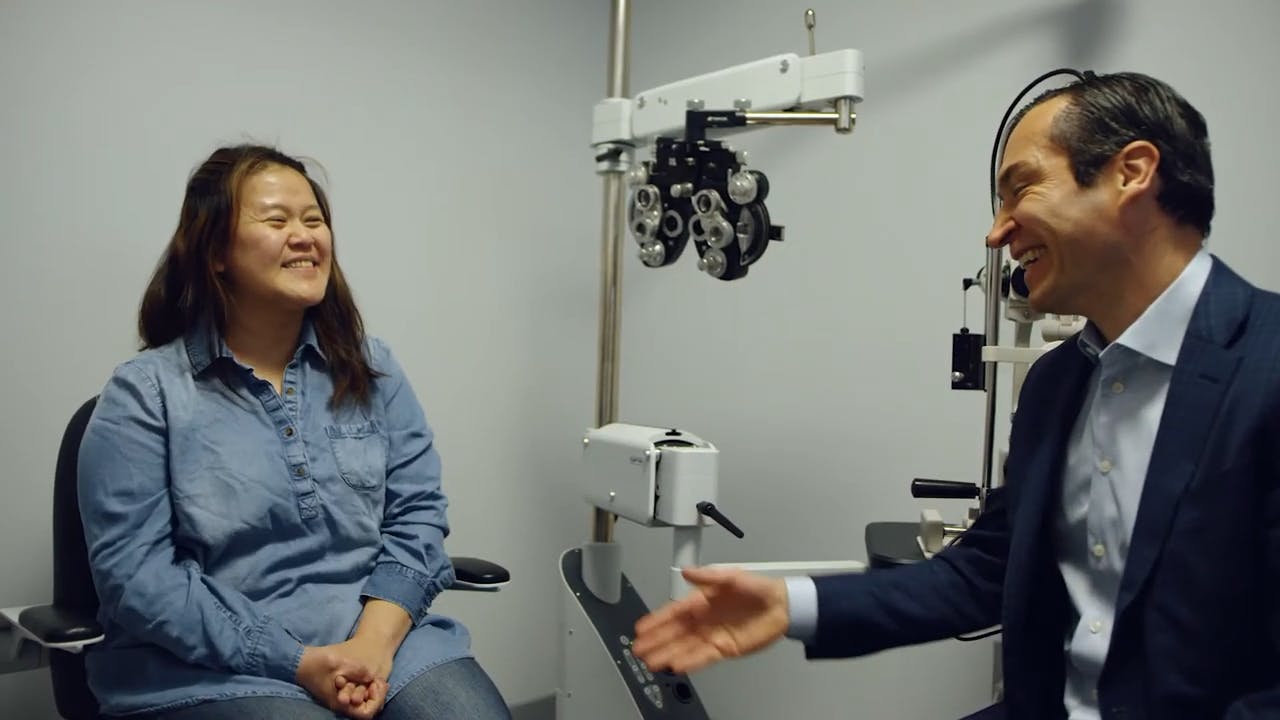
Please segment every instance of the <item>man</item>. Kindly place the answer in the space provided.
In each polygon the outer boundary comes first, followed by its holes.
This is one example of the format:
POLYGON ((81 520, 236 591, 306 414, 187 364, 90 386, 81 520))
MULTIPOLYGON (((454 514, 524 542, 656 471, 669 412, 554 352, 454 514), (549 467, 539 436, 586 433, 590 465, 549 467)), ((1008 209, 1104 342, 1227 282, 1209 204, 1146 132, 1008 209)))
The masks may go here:
POLYGON ((1025 267, 1031 305, 1045 312, 1084 315, 1091 320, 1081 335, 1040 358, 1027 375, 1011 434, 1006 488, 992 493, 985 513, 958 543, 925 563, 870 574, 776 580, 738 572, 689 569, 695 592, 639 621, 633 650, 652 668, 686 671, 761 649, 785 634, 803 640, 809 658, 856 656, 1003 624, 1004 714, 1011 718, 1280 718, 1280 296, 1253 288, 1202 248, 1213 213, 1213 179, 1203 116, 1166 84, 1144 75, 1123 73, 1094 77, 1042 94, 1015 120, 1003 154, 998 182, 1000 206, 986 244, 1005 247, 1025 267))

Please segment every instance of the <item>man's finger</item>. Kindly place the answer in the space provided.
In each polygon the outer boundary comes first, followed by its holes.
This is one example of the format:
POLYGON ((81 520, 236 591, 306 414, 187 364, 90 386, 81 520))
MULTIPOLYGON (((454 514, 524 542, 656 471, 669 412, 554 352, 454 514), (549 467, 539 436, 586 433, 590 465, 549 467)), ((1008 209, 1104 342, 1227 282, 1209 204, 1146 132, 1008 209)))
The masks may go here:
POLYGON ((678 673, 692 673, 723 659, 723 655, 710 643, 703 643, 697 646, 689 648, 684 652, 671 658, 670 666, 672 671, 678 673))
POLYGON ((643 653, 651 649, 671 642, 692 634, 696 635, 706 627, 717 621, 707 604, 698 602, 686 604, 674 609, 664 617, 655 618, 652 622, 637 623, 637 632, 633 645, 633 652, 643 653))
POLYGON ((685 580, 700 586, 722 586, 733 582, 744 575, 744 571, 734 568, 684 567, 681 574, 685 580))
POLYGON ((687 615, 704 611, 708 607, 707 599, 701 594, 696 592, 680 600, 671 602, 637 621, 635 628, 636 634, 642 634, 687 615))
POLYGON ((632 644, 632 650, 636 657, 652 669, 660 669, 668 667, 668 660, 683 649, 694 635, 689 634, 678 634, 657 640, 650 638, 644 643, 637 642, 632 644))
POLYGON ((637 635, 632 644, 632 651, 639 656, 644 656, 657 649, 662 648, 679 641, 685 636, 697 632, 693 623, 681 620, 673 620, 651 628, 646 632, 637 635))
MULTIPOLYGON (((639 657, 651 671, 670 669, 675 672, 686 672, 692 667, 700 667, 709 663, 705 661, 697 665, 692 665, 689 661, 693 658, 701 658, 706 656, 709 647, 706 643, 696 639, 676 641, 655 649, 651 652, 639 657)), ((716 654, 713 647, 711 653, 716 654)))

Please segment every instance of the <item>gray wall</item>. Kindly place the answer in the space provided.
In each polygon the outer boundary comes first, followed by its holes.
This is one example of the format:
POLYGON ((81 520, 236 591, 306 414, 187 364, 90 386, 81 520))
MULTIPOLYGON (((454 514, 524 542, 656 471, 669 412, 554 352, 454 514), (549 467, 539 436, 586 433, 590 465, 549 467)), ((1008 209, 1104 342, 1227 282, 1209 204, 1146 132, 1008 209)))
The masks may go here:
MULTIPOLYGON (((599 191, 585 148, 590 107, 603 92, 608 3, 232 2, 0 2, 0 388, 7 430, 0 434, 0 604, 47 600, 49 476, 64 420, 134 348, 133 318, 143 285, 172 227, 186 174, 215 144, 254 137, 321 160, 329 174, 339 252, 372 331, 388 339, 406 367, 440 436, 455 529, 450 551, 502 559, 517 582, 497 597, 448 593, 438 604, 474 628, 477 653, 513 704, 543 707, 555 684, 557 590, 552 570, 559 550, 584 538, 589 516, 569 482, 593 408, 599 191)), ((789 234, 741 283, 721 284, 696 273, 689 258, 661 273, 626 261, 621 419, 688 428, 722 447, 721 506, 749 532, 744 541, 711 532, 703 556, 709 561, 862 558, 865 524, 917 515, 905 485, 912 476, 976 477, 982 399, 947 389, 949 337, 961 319, 959 278, 979 268, 987 224, 987 163, 994 126, 1013 94, 1036 73, 1059 65, 1142 70, 1170 80, 1207 114, 1214 140, 1220 207, 1210 248, 1260 285, 1280 288, 1280 248, 1268 237, 1279 213, 1272 197, 1280 154, 1265 120, 1277 116, 1280 100, 1252 82, 1280 60, 1272 37, 1280 7, 1270 2, 936 0, 811 4, 773 0, 648 0, 634 8, 633 90, 806 45, 800 16, 808 5, 818 10, 818 48, 859 47, 867 57, 867 99, 852 137, 799 127, 757 132, 733 139, 773 181, 770 209, 789 234)), ((715 717, 955 717, 983 703, 991 646, 947 642, 849 662, 805 663, 794 644, 702 673, 697 683, 715 717)), ((652 602, 664 593, 669 533, 621 526, 629 573, 652 602)), ((5 716, 53 718, 43 671, 0 676, 5 716)))
MULTIPOLYGON (((147 279, 174 226, 187 173, 218 144, 255 138, 319 160, 328 172, 337 249, 371 331, 387 339, 408 373, 438 434, 451 502, 451 552, 490 557, 510 565, 517 582, 499 596, 448 593, 437 605, 473 627, 477 654, 514 705, 542 698, 555 688, 554 664, 534 661, 556 648, 554 557, 585 535, 590 517, 561 479, 578 457, 577 436, 592 418, 600 191, 588 147, 590 107, 603 92, 606 38, 576 28, 608 28, 609 6, 599 3, 249 2, 57 2, 4 0, 0 5, 0 355, 0 401, 7 431, 1 433, 0 602, 11 605, 48 601, 50 579, 49 508, 56 446, 69 415, 136 346, 136 308, 147 279)), ((52 718, 46 672, 0 676, 3 717, 52 718)))

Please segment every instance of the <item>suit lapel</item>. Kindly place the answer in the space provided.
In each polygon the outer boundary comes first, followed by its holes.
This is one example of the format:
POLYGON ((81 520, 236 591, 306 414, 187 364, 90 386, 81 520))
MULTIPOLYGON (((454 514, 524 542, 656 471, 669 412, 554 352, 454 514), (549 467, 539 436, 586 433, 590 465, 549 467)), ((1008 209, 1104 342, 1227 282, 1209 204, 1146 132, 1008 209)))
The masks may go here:
POLYGON ((1117 622, 1141 589, 1164 545, 1179 498, 1196 471, 1221 405, 1237 369, 1240 357, 1228 347, 1248 313, 1252 288, 1215 259, 1213 268, 1194 312, 1175 365, 1142 493, 1116 605, 1117 622))
MULTIPOLYGON (((1008 572, 1010 599, 1005 606, 1011 610, 1043 607, 1043 599, 1032 602, 1019 601, 1019 596, 1048 590, 1041 572, 1045 566, 1052 568, 1051 575, 1058 575, 1053 530, 1055 526, 1053 512, 1061 507, 1061 487, 1067 447, 1073 426, 1080 411, 1094 365, 1078 347, 1073 347, 1045 369, 1055 380, 1047 397, 1031 398, 1023 396, 1019 405, 1029 414, 1034 410, 1043 420, 1041 425, 1031 428, 1031 455, 1017 477, 1010 476, 1009 483, 1022 483, 1018 489, 1022 496, 1016 509, 1008 572)), ((1074 345, 1075 338, 1068 341, 1074 345)))

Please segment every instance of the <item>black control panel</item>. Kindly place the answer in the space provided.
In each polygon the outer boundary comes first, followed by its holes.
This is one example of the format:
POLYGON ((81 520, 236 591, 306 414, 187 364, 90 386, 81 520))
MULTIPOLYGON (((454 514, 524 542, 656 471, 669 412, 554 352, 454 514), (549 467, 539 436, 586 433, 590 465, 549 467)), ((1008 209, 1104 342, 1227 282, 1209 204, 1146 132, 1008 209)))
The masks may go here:
POLYGON ((620 601, 615 604, 604 603, 588 590, 581 577, 582 554, 579 548, 562 555, 562 574, 605 646, 630 692, 643 720, 659 719, 710 720, 687 675, 664 672, 652 673, 630 651, 635 622, 648 613, 649 609, 624 574, 620 601))

